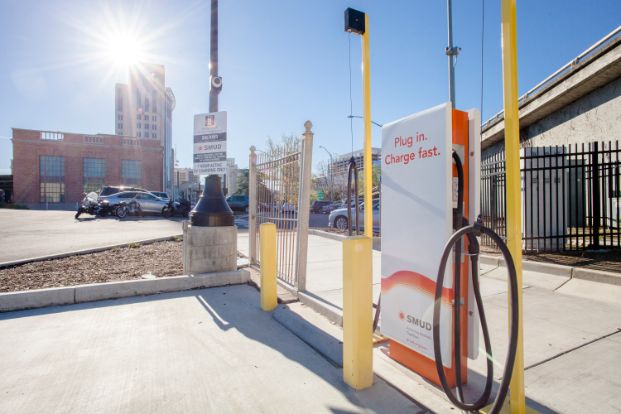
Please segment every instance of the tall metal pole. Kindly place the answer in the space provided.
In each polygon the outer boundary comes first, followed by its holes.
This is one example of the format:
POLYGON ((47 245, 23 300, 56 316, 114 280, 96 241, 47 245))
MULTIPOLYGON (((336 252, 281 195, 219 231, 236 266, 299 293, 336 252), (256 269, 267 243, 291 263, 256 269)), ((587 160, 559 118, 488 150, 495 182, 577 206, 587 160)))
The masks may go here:
POLYGON ((371 113, 370 88, 370 44, 369 37, 370 33, 369 18, 365 12, 365 30, 362 36, 363 77, 363 99, 364 105, 363 109, 364 121, 364 156, 363 160, 364 176, 364 231, 366 237, 373 238, 372 203, 372 146, 371 113))
POLYGON ((214 79, 218 78, 218 0, 211 0, 211 23, 210 46, 210 82, 209 105, 209 111, 213 113, 218 111, 218 94, 220 93, 221 87, 214 87, 214 79))
POLYGON ((507 203, 506 207, 507 233, 507 244, 515 264, 518 288, 517 292, 519 312, 518 317, 518 341, 515 361, 510 384, 509 405, 511 414, 525 413, 526 409, 524 377, 522 289, 522 246, 521 223, 521 190, 520 167, 519 119, 518 96, 517 57, 516 16, 516 0, 501 0, 502 42, 502 54, 504 109, 506 169, 506 187, 507 203))
POLYGON ((448 31, 448 45, 445 51, 448 58, 449 86, 449 98, 454 110, 456 106, 455 91, 454 64, 454 58, 459 54, 459 48, 453 45, 452 17, 452 0, 447 0, 447 9, 448 31))

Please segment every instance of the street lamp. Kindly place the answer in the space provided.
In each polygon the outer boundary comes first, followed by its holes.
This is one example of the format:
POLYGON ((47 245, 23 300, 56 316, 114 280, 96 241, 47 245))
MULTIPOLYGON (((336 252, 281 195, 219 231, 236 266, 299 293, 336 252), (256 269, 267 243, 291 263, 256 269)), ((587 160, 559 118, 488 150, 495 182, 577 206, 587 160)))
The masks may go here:
POLYGON ((318 147, 321 148, 325 150, 328 154, 330 158, 330 163, 328 172, 330 177, 330 200, 333 201, 334 193, 333 169, 333 156, 331 152, 327 150, 328 149, 321 145, 318 147))
MULTIPOLYGON (((357 115, 349 115, 346 117, 351 119, 353 118, 364 119, 364 117, 357 115)), ((375 125, 381 128, 383 125, 376 122, 372 120, 370 122, 375 125)))

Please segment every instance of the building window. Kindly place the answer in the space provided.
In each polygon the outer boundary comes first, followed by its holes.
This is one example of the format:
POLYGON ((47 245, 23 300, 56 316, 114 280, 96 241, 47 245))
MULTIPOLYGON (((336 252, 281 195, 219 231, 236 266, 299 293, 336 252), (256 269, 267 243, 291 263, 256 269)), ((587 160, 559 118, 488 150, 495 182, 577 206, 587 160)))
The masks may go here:
POLYGON ((137 135, 140 139, 141 136, 141 134, 140 130, 137 134, 137 135))
POLYGON ((152 133, 152 138, 157 138, 157 134, 156 133, 152 133))
POLYGON ((149 116, 148 115, 144 115, 144 120, 148 121, 149 120, 149 116))
POLYGON ((155 124, 153 124, 152 127, 153 130, 156 130, 157 128, 155 124))
POLYGON ((154 115, 152 115, 152 121, 156 121, 156 116, 154 115))
POLYGON ((123 124, 122 123, 118 123, 117 125, 118 129, 122 130, 121 129, 123 128, 123 124))
POLYGON ((42 131, 40 136, 42 140, 52 140, 59 141, 64 139, 64 135, 63 133, 55 132, 42 131))
MULTIPOLYGON (((86 143, 93 144, 104 144, 104 138, 101 136, 84 136, 84 140, 86 143)), ((120 127, 122 127, 122 124, 120 124, 120 127)))
POLYGON ((93 191, 97 191, 104 184, 105 176, 106 164, 105 159, 99 158, 83 158, 83 165, 84 189, 85 194, 93 191))
POLYGON ((157 93, 154 89, 152 92, 152 96, 153 112, 157 112, 157 108, 156 104, 157 100, 157 93))
POLYGON ((123 115, 120 115, 120 113, 117 117, 118 120, 123 120, 123 115))
POLYGON ((132 185, 141 185, 141 162, 137 160, 122 160, 122 167, 121 176, 123 184, 132 185))
POLYGON ((40 156, 40 167, 39 171, 40 181, 40 201, 43 203, 59 203, 64 202, 64 158, 55 156, 40 156))
POLYGON ((145 97, 145 101, 144 108, 145 112, 150 112, 150 108, 149 99, 145 97))
POLYGON ((40 182, 40 197, 41 203, 60 203, 64 202, 65 191, 63 182, 51 182, 53 183, 45 182, 40 182))

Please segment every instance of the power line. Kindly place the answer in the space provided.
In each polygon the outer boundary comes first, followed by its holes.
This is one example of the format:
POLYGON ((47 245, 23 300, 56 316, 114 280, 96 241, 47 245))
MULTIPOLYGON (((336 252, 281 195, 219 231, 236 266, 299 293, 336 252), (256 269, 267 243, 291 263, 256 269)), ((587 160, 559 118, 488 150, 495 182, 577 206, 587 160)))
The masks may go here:
POLYGON ((352 86, 352 81, 351 48, 351 38, 352 36, 350 32, 348 35, 348 57, 349 79, 349 89, 350 111, 350 116, 349 114, 350 122, 351 148, 351 152, 353 157, 354 148, 354 144, 353 121, 353 109, 352 86))

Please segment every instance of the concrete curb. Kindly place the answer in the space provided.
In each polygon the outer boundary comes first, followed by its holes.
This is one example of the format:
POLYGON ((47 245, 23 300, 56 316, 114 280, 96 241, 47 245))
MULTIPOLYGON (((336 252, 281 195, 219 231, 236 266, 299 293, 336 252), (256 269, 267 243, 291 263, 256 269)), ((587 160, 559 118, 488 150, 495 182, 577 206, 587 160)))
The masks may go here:
MULTIPOLYGON (((591 269, 587 269, 579 267, 574 267, 548 263, 523 260, 522 264, 523 270, 543 273, 556 276, 560 276, 585 280, 593 282, 621 286, 621 274, 613 272, 609 272, 591 269)), ((480 255, 480 262, 484 264, 496 266, 505 266, 504 260, 500 257, 491 255, 480 255)))
POLYGON ((621 275, 617 273, 594 270, 589 269, 577 268, 574 267, 572 273, 573 278, 602 283, 619 286, 621 286, 621 275))
MULTIPOLYGON (((339 241, 342 241, 348 238, 349 236, 317 229, 309 229, 309 234, 327 238, 339 241)), ((373 242, 374 250, 377 243, 381 242, 381 237, 377 236, 373 236, 373 242)))
POLYGON ((339 308, 328 302, 324 301, 316 296, 306 292, 299 291, 297 294, 300 302, 321 315, 325 317, 330 321, 334 323, 339 326, 342 326, 343 320, 342 309, 339 308))
POLYGON ((250 280, 250 272, 245 269, 239 269, 235 271, 177 276, 152 279, 144 279, 83 285, 27 291, 10 292, 0 294, 0 312, 46 307, 128 297, 150 295, 162 293, 246 283, 250 280))
POLYGON ((180 233, 181 234, 176 235, 147 239, 136 241, 110 245, 74 251, 29 258, 5 262, 0 263, 0 268, 12 267, 38 261, 43 261, 62 258, 77 255, 82 255, 99 252, 115 248, 126 247, 133 244, 140 244, 145 245, 163 241, 173 240, 178 237, 182 237, 184 235, 180 233))
POLYGON ((334 365, 341 368, 343 363, 342 342, 336 338, 322 330, 291 310, 286 306, 278 306, 276 310, 272 313, 272 318, 322 355, 334 365))

